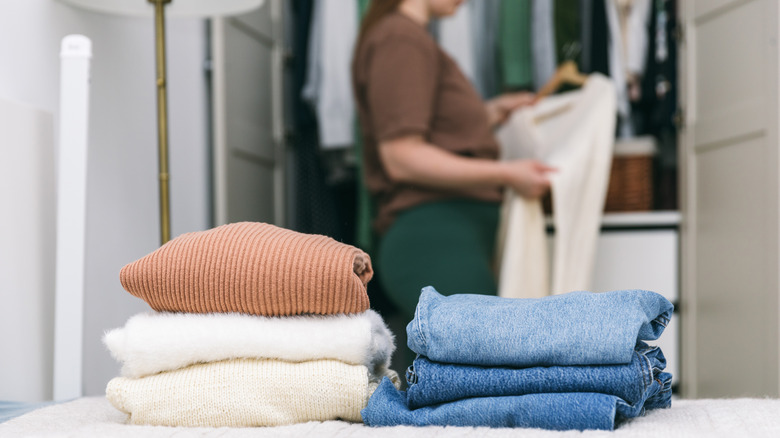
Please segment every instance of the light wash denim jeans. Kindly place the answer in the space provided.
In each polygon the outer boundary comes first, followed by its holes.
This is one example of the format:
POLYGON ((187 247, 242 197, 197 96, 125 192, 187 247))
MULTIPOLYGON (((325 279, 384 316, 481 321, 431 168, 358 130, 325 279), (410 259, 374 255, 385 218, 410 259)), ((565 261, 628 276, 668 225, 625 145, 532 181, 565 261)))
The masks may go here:
POLYGON ((404 425, 425 426, 430 425, 453 426, 521 427, 560 430, 584 430, 591 429, 612 430, 622 419, 635 417, 642 414, 642 408, 638 406, 631 406, 617 396, 595 393, 553 393, 498 397, 476 397, 410 410, 407 405, 405 392, 397 390, 386 377, 371 397, 366 408, 361 411, 364 423, 370 426, 389 426, 404 425))
POLYGON ((648 398, 654 398, 648 402, 652 407, 667 407, 671 390, 671 374, 662 372, 667 363, 660 349, 640 343, 635 351, 629 364, 609 365, 535 367, 526 368, 485 367, 440 363, 419 356, 407 371, 407 400, 409 408, 413 409, 473 397, 515 396, 539 393, 570 393, 589 392, 613 395, 633 406, 643 406, 648 398))
POLYGON ((666 327, 673 312, 673 305, 661 295, 650 291, 632 290, 599 293, 575 292, 536 299, 512 299, 493 296, 462 294, 444 297, 431 286, 423 288, 414 317, 407 327, 408 345, 412 351, 439 362, 487 366, 527 367, 532 366, 626 364, 630 362, 638 340, 656 340, 666 327))

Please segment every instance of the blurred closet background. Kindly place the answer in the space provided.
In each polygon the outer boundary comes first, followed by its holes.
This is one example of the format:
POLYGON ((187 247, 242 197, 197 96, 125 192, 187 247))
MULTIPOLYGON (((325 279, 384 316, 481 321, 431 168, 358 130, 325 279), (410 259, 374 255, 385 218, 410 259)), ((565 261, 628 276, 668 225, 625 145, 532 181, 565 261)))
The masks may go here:
MULTIPOLYGON (((678 395, 695 397, 776 396, 780 393, 780 181, 778 167, 780 5, 772 0, 471 0, 453 17, 431 25, 431 32, 459 63, 484 97, 511 90, 533 90, 564 60, 574 60, 581 72, 602 72, 611 77, 620 96, 611 188, 600 236, 593 291, 644 287, 666 295, 678 306, 674 321, 662 338, 678 395)), ((360 182, 360 147, 349 83, 349 57, 366 0, 267 0, 261 8, 246 15, 208 20, 170 19, 168 36, 171 149, 172 236, 239 220, 268 221, 303 232, 325 234, 373 252, 370 201, 360 182)), ((146 306, 123 292, 117 278, 121 266, 154 250, 158 246, 154 98, 153 22, 74 9, 53 0, 0 1, 0 37, 18 44, 4 44, 0 51, 0 99, 30 108, 45 135, 21 149, 2 137, 3 163, 27 163, 28 171, 14 174, 7 168, 0 174, 2 201, 10 213, 2 217, 1 300, 9 305, 0 306, 0 399, 36 401, 51 398, 54 178, 37 178, 50 172, 56 148, 59 40, 69 33, 81 33, 93 39, 93 60, 88 187, 83 378, 85 395, 103 394, 105 383, 119 371, 99 340, 104 330, 119 326, 146 306)), ((393 331, 404 330, 375 280, 370 283, 371 302, 393 325, 393 331)))

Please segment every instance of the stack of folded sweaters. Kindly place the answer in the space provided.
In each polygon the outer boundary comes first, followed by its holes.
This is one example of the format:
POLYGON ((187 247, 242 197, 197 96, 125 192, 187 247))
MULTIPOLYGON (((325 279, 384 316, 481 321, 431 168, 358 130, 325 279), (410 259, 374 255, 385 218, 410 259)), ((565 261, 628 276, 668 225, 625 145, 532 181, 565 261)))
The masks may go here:
POLYGON ((124 289, 146 301, 156 312, 133 316, 124 327, 106 333, 104 341, 115 358, 123 364, 122 376, 109 381, 105 396, 118 409, 129 414, 129 423, 174 426, 267 426, 338 419, 359 422, 368 399, 384 376, 398 386, 398 375, 388 368, 394 347, 393 337, 378 314, 370 310, 366 286, 373 273, 369 256, 358 249, 323 236, 301 234, 262 223, 237 223, 178 237, 152 253, 124 267, 119 274, 124 289))
POLYGON ((480 295, 453 295, 445 298, 430 286, 422 291, 414 317, 407 327, 409 347, 419 355, 407 372, 408 391, 398 391, 389 380, 382 382, 363 411, 364 423, 373 426, 409 425, 437 425, 541 428, 559 430, 612 429, 622 420, 642 415, 649 409, 670 407, 671 403, 671 374, 663 372, 665 361, 662 351, 641 341, 658 339, 668 323, 673 310, 672 304, 657 293, 637 290, 600 293, 576 292, 537 299, 511 299, 480 295))

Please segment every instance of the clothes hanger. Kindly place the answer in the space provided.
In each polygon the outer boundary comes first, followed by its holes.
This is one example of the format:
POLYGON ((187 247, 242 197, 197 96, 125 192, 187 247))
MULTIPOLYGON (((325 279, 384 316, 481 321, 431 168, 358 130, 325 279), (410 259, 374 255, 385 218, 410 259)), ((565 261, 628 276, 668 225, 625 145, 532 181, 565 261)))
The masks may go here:
POLYGON ((580 52, 580 44, 575 42, 564 44, 564 52, 566 61, 560 64, 553 76, 548 81, 536 94, 537 101, 555 92, 564 84, 580 86, 584 85, 587 80, 587 76, 579 72, 577 65, 572 59, 580 52))
MULTIPOLYGON (((566 60, 558 67, 556 71, 550 79, 536 94, 536 102, 558 90, 564 84, 568 84, 578 86, 583 86, 587 80, 588 76, 579 72, 577 65, 573 60, 580 53, 581 47, 578 42, 564 44, 564 57, 566 60)), ((539 114, 533 119, 534 124, 539 124, 545 121, 569 110, 573 106, 569 103, 547 113, 539 114)))

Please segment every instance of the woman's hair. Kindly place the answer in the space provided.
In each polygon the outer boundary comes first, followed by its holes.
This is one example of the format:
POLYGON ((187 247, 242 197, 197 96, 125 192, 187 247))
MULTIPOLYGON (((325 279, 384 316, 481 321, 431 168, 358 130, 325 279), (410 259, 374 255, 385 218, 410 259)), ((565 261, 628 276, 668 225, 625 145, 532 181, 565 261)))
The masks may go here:
POLYGON ((397 9, 402 0, 371 0, 370 5, 363 19, 361 24, 357 42, 354 48, 358 49, 362 43, 369 30, 383 18, 397 9))

